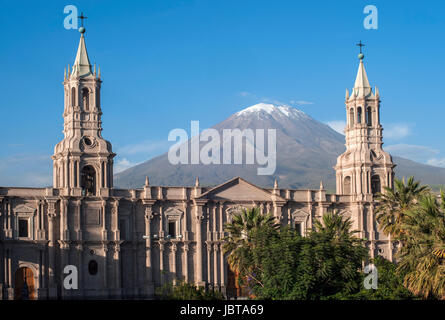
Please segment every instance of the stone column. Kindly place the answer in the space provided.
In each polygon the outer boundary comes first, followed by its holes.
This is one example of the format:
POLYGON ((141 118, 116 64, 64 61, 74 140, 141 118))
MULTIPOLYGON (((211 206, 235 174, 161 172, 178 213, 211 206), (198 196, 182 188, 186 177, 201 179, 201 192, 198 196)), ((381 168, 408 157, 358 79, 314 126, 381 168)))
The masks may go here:
POLYGON ((76 232, 78 241, 82 241, 82 204, 82 200, 78 200, 75 204, 76 204, 76 209, 77 227, 76 232))
POLYGON ((172 270, 171 270, 174 276, 173 282, 174 284, 176 283, 177 275, 176 261, 177 245, 174 241, 171 246, 172 262, 172 270))
POLYGON ((64 174, 65 178, 64 185, 65 188, 69 188, 69 161, 67 158, 65 162, 64 160, 64 174))
POLYGON ((214 241, 218 240, 217 227, 217 204, 215 203, 213 203, 212 210, 212 240, 214 241))
POLYGON ((69 296, 70 292, 65 290, 63 285, 63 281, 64 277, 63 271, 66 265, 70 264, 69 263, 68 251, 69 245, 66 241, 60 240, 59 239, 59 244, 61 253, 60 278, 58 277, 60 279, 60 283, 62 284, 61 288, 62 298, 68 296, 69 296))
POLYGON ((160 268, 160 281, 161 287, 164 283, 164 240, 160 239, 162 240, 159 240, 159 250, 160 268))
POLYGON ((6 208, 6 230, 5 234, 6 238, 10 238, 11 239, 13 238, 12 221, 12 215, 11 204, 9 199, 7 199, 5 204, 6 208))
POLYGON ((120 260, 120 252, 121 248, 119 243, 115 243, 114 248, 114 253, 113 257, 114 261, 114 270, 115 282, 116 294, 118 298, 121 297, 122 293, 121 288, 122 284, 121 283, 121 279, 120 260))
POLYGON ((188 216, 187 211, 188 206, 186 201, 184 201, 183 204, 183 210, 184 214, 183 217, 184 221, 183 226, 183 240, 188 241, 189 239, 188 221, 187 220, 188 216))
POLYGON ((221 244, 220 246, 220 273, 221 279, 220 284, 221 288, 221 292, 225 294, 226 292, 226 265, 224 252, 221 244))
POLYGON ((219 245, 216 241, 213 246, 213 256, 214 260, 213 264, 214 270, 213 269, 214 273, 213 279, 214 287, 216 290, 219 286, 218 275, 218 257, 219 245))
POLYGON ((107 241, 108 239, 108 233, 106 227, 106 206, 107 202, 104 200, 102 200, 102 217, 101 215, 102 221, 102 241, 107 241))
POLYGON ((13 279, 12 278, 12 260, 11 255, 12 257, 12 252, 11 248, 8 248, 7 262, 8 272, 8 290, 7 288, 9 299, 12 300, 14 299, 14 288, 12 288, 13 279))
POLYGON ((8 259, 9 251, 6 247, 2 250, 4 250, 3 261, 3 267, 4 275, 3 275, 5 287, 8 288, 10 285, 9 281, 8 264, 8 259))
MULTIPOLYGON (((225 264, 225 259, 223 250, 221 242, 220 242, 219 246, 220 258, 220 286, 221 290, 225 295, 226 280, 225 271, 226 273, 225 264)), ((224 236, 224 212, 223 208, 224 206, 224 202, 219 202, 219 212, 220 218, 219 233, 219 237, 221 240, 224 236)))
POLYGON ((134 197, 134 190, 132 190, 133 192, 133 197, 131 200, 131 213, 133 224, 132 252, 133 254, 133 278, 134 290, 134 294, 137 295, 139 294, 139 288, 138 283, 139 285, 138 264, 138 240, 137 223, 137 214, 136 205, 138 200, 134 197))
POLYGON ((84 271, 83 264, 83 245, 80 243, 78 243, 76 247, 78 259, 78 285, 80 294, 78 295, 81 297, 83 297, 84 284, 84 278, 83 269, 84 271))
POLYGON ((211 280, 211 260, 212 244, 210 241, 206 241, 207 253, 207 283, 210 285, 212 283, 211 280))
POLYGON ((75 179, 76 183, 76 187, 80 187, 80 183, 79 179, 80 175, 80 165, 79 163, 81 162, 77 161, 76 162, 76 175, 75 179))
POLYGON ((370 256, 373 260, 375 256, 375 243, 374 245, 375 240, 375 236, 374 221, 375 217, 374 212, 374 206, 371 202, 369 209, 369 213, 370 213, 368 221, 369 221, 370 225, 369 231, 370 235, 369 238, 371 243, 370 246, 370 256))
POLYGON ((55 234, 54 225, 56 217, 56 210, 55 206, 58 199, 47 199, 48 209, 48 214, 47 212, 48 220, 48 251, 49 267, 48 274, 49 286, 49 290, 48 294, 50 298, 55 298, 57 294, 55 279, 55 261, 56 253, 55 234))
POLYGON ((156 200, 146 200, 144 199, 142 204, 146 205, 144 219, 145 217, 145 232, 146 254, 145 265, 146 285, 145 283, 146 291, 146 296, 152 296, 154 293, 153 272, 153 268, 151 263, 152 261, 152 247, 151 222, 154 217, 152 206, 156 200))
POLYGON ((61 232, 60 239, 63 240, 68 241, 69 239, 68 219, 68 202, 66 199, 62 199, 60 203, 60 207, 61 217, 60 221, 61 225, 60 228, 61 232))
POLYGON ((108 270, 108 247, 107 243, 104 242, 103 245, 103 253, 104 257, 103 270, 103 287, 102 285, 103 292, 103 296, 106 296, 108 287, 108 270))
POLYGON ((183 252, 184 258, 184 264, 183 262, 184 268, 183 272, 184 276, 184 280, 187 282, 189 281, 188 266, 188 258, 189 246, 187 241, 185 244, 184 242, 184 248, 183 246, 184 254, 183 252))
POLYGON ((203 212, 202 204, 195 204, 195 214, 196 232, 195 236, 196 250, 196 260, 195 281, 198 286, 204 286, 203 277, 203 260, 202 253, 203 249, 202 247, 203 243, 202 238, 202 222, 204 217, 203 212))
POLYGON ((119 198, 114 198, 114 202, 112 212, 112 234, 113 232, 112 238, 115 240, 113 241, 117 241, 121 240, 120 234, 119 223, 119 198))
POLYGON ((104 168, 104 186, 102 187, 107 188, 108 188, 108 169, 107 162, 103 162, 104 168))

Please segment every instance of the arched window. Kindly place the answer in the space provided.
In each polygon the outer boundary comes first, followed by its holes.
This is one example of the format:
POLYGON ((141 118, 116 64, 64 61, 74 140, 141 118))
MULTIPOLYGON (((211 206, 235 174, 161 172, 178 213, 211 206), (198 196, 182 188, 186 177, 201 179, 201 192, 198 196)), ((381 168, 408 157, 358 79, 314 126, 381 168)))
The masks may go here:
POLYGON ((362 110, 361 107, 358 107, 357 110, 357 122, 358 124, 361 123, 362 114, 362 110))
POLYGON ((344 186, 343 191, 344 191, 343 193, 347 195, 350 194, 351 194, 351 180, 350 176, 346 176, 348 177, 345 177, 344 182, 344 186))
POLYGON ((367 125, 371 126, 372 124, 372 111, 371 107, 368 107, 367 110, 367 125))
POLYGON ((76 89, 73 87, 71 90, 71 105, 74 106, 76 105, 76 89))
POLYGON ((350 110, 349 120, 350 118, 350 126, 353 127, 354 123, 354 111, 352 107, 350 110))
POLYGON ((85 111, 88 111, 89 109, 89 92, 87 88, 83 88, 82 91, 82 104, 85 111))
POLYGON ((380 177, 377 175, 373 175, 371 179, 371 190, 373 194, 379 193, 381 192, 381 188, 380 177))
POLYGON ((96 194, 96 174, 94 168, 91 166, 86 166, 82 169, 82 173, 81 182, 82 192, 84 196, 92 196, 96 194))

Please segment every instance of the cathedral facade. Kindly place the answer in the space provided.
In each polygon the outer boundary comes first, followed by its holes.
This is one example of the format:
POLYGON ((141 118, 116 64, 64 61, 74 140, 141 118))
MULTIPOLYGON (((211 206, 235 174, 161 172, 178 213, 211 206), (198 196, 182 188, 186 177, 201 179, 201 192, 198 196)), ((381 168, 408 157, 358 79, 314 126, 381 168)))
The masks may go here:
POLYGON ((30 188, 0 187, 0 299, 18 299, 27 296, 32 299, 153 298, 156 287, 180 279, 220 291, 229 296, 234 294, 234 280, 221 246, 225 223, 230 222, 232 214, 243 208, 259 207, 262 212, 271 212, 283 224, 291 224, 304 235, 312 226, 313 222, 329 210, 338 210, 343 216, 352 218, 353 226, 366 241, 371 257, 381 255, 392 261, 397 247, 391 240, 379 231, 375 218, 373 196, 385 186, 392 186, 395 172, 391 156, 382 149, 382 127, 380 123, 380 96, 377 88, 373 91, 368 81, 361 54, 357 77, 351 93, 346 92, 346 151, 338 157, 336 167, 336 194, 328 194, 321 183, 318 190, 281 189, 276 181, 273 188, 260 188, 238 177, 212 188, 200 186, 198 178, 194 186, 152 186, 147 178, 141 189, 118 189, 113 187, 113 153, 111 143, 102 138, 101 73, 91 66, 86 48, 83 28, 73 68, 66 70, 64 80, 64 139, 55 146, 53 158, 53 186, 48 188, 30 188), (66 266, 75 266, 78 276, 78 289, 67 289, 64 283, 66 266))

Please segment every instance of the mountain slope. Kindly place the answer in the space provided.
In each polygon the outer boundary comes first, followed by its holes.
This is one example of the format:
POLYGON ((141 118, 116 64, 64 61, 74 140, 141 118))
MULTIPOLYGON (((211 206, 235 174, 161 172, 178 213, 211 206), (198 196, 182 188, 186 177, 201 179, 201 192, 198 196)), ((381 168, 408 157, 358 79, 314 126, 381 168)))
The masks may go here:
MULTIPOLYGON (((335 172, 333 168, 337 158, 345 149, 345 138, 328 126, 312 118, 296 108, 261 103, 250 107, 234 114, 227 119, 213 127, 223 137, 223 130, 237 128, 241 130, 248 129, 275 129, 277 144, 277 161, 275 173, 269 176, 262 176, 257 174, 258 165, 237 165, 233 164, 207 165, 200 164, 174 165, 170 164, 166 153, 115 175, 115 185, 124 188, 139 188, 144 184, 145 176, 149 176, 152 185, 193 185, 196 177, 199 177, 202 185, 216 185, 237 176, 241 177, 260 186, 271 186, 276 176, 278 178, 280 187, 289 188, 318 188, 321 179, 326 188, 331 190, 335 190, 335 172)), ((445 169, 425 165, 401 158, 393 157, 393 161, 397 164, 396 171, 397 177, 413 175, 424 183, 431 184, 445 183, 445 169)), ((264 142, 267 146, 267 137, 264 142)), ((219 153, 222 155, 222 146, 219 153)))

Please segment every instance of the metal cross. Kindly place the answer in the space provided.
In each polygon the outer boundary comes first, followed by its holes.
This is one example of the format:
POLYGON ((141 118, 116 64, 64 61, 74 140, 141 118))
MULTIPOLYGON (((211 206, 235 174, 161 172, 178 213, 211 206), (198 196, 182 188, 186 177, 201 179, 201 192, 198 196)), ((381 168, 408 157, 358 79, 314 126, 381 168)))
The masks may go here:
POLYGON ((357 44, 356 45, 360 47, 360 53, 362 53, 362 47, 366 46, 363 44, 362 43, 360 39, 360 42, 357 44))
POLYGON ((77 17, 81 19, 81 27, 85 26, 83 25, 84 21, 84 19, 87 19, 87 17, 83 16, 83 12, 82 11, 80 16, 77 17))

